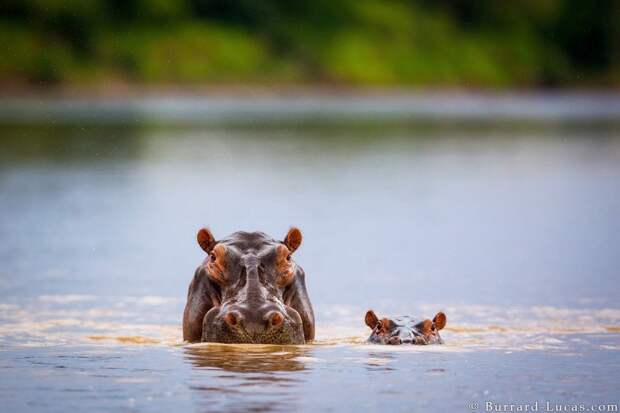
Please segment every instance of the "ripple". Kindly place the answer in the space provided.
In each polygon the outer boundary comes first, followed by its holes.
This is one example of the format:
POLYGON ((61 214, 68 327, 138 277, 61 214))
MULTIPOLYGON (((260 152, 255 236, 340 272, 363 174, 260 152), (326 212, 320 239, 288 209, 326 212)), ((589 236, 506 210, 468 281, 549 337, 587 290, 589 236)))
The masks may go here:
MULTIPOLYGON (((363 309, 352 306, 323 307, 318 314, 316 341, 305 346, 235 345, 224 346, 203 343, 189 344, 183 342, 179 308, 180 300, 174 298, 154 296, 136 297, 97 297, 85 295, 44 295, 30 299, 9 299, 0 306, 0 344, 5 348, 24 348, 80 344, 101 345, 186 347, 192 356, 190 360, 197 363, 206 357, 216 364, 230 363, 228 355, 235 354, 245 360, 232 368, 250 368, 260 362, 275 368, 298 368, 308 354, 300 354, 300 349, 329 346, 352 346, 367 349, 366 339, 368 331, 360 319, 363 309), (278 367, 277 358, 287 361, 278 367), (326 314, 329 322, 322 321, 326 314), (264 359, 253 362, 253 358, 264 359)), ((377 351, 442 352, 460 352, 501 349, 507 351, 566 351, 576 343, 575 336, 579 336, 581 346, 590 345, 592 335, 602 335, 610 343, 602 343, 612 349, 617 344, 620 327, 620 308, 566 308, 546 306, 520 307, 477 305, 453 305, 423 304, 410 309, 400 308, 400 314, 426 314, 440 308, 447 312, 450 321, 443 332, 446 345, 442 346, 386 348, 377 351), (572 341, 562 336, 573 335, 572 341)))

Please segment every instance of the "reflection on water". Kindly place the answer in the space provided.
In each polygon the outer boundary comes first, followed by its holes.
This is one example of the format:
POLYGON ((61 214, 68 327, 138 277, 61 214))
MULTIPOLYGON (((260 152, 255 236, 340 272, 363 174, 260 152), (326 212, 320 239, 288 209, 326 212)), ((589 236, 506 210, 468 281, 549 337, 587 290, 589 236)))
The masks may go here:
POLYGON ((220 368, 228 371, 241 372, 299 371, 304 369, 304 364, 299 361, 299 357, 305 357, 310 350, 302 346, 245 345, 201 344, 185 347, 186 358, 196 367, 205 368, 220 368))
POLYGON ((131 124, 1 125, 0 167, 0 398, 6 411, 455 411, 464 411, 471 401, 617 402, 617 382, 620 365, 620 278, 617 247, 620 243, 620 135, 617 122, 518 124, 372 123, 298 123, 290 120, 285 124, 235 124, 199 127, 159 127, 131 124), (304 346, 187 345, 181 341, 181 317, 188 283, 203 254, 195 244, 196 228, 208 224, 219 237, 239 229, 260 229, 279 237, 293 224, 302 228, 305 240, 296 257, 307 273, 307 283, 317 315, 317 341, 304 346), (440 310, 448 315, 444 346, 398 347, 365 344, 368 330, 361 319, 369 307, 382 314, 405 314, 428 317, 440 310))
POLYGON ((238 345, 201 344, 184 347, 184 356, 197 370, 193 380, 189 387, 196 395, 200 404, 208 411, 236 410, 243 411, 289 411, 299 409, 298 403, 304 398, 297 396, 296 392, 303 392, 303 379, 298 373, 305 369, 304 358, 311 350, 302 346, 238 345), (207 372, 207 378, 199 375, 204 368, 207 372), (282 375, 287 372, 295 372, 296 374, 282 375))

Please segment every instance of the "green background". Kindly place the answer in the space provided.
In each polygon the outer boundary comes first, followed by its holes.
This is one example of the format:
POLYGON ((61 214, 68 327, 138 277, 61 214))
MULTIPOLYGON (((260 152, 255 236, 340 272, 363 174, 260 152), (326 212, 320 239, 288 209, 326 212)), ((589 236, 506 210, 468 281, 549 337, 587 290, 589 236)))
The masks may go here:
POLYGON ((89 86, 114 83, 148 85, 243 84, 284 85, 291 84, 371 86, 454 87, 617 87, 620 83, 620 2, 609 0, 582 1, 568 0, 479 1, 459 0, 428 1, 422 0, 263 1, 244 0, 186 1, 146 0, 4 0, 0 6, 0 84, 44 86, 62 84, 89 86))

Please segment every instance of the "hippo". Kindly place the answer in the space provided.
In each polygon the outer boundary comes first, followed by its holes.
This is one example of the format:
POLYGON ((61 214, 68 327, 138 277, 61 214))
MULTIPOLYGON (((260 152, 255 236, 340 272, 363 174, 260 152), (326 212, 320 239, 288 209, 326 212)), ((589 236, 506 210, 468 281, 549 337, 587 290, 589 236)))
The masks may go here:
POLYGON ((369 343, 394 345, 405 344, 423 345, 430 344, 443 344, 443 341, 438 332, 445 327, 447 320, 446 315, 442 312, 438 312, 432 320, 428 319, 420 321, 408 316, 400 316, 392 319, 388 318, 379 319, 376 315, 373 310, 368 310, 365 316, 365 324, 373 330, 368 340, 369 343))
POLYGON ((188 342, 201 342, 277 344, 303 344, 314 339, 315 329, 314 314, 305 283, 305 272, 293 259, 292 255, 301 245, 302 235, 299 229, 292 227, 282 241, 276 240, 261 232, 236 232, 226 238, 216 241, 210 230, 203 228, 197 232, 197 242, 208 255, 197 269, 189 287, 183 318, 183 338, 188 342))

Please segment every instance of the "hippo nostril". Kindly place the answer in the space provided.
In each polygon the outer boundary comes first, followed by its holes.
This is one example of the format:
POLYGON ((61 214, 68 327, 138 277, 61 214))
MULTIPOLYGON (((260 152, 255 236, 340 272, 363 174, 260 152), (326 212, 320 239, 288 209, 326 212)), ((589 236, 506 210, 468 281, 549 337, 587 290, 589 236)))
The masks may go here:
POLYGON ((273 313, 269 315, 269 323, 271 327, 276 327, 280 326, 283 322, 284 320, 282 315, 280 312, 274 311, 273 313))
POLYGON ((388 344, 394 345, 398 345, 402 343, 402 341, 399 337, 395 336, 397 337, 392 337, 388 340, 388 344))
POLYGON ((239 316, 232 312, 228 312, 224 317, 224 320, 229 326, 234 327, 238 324, 239 320, 239 316))

